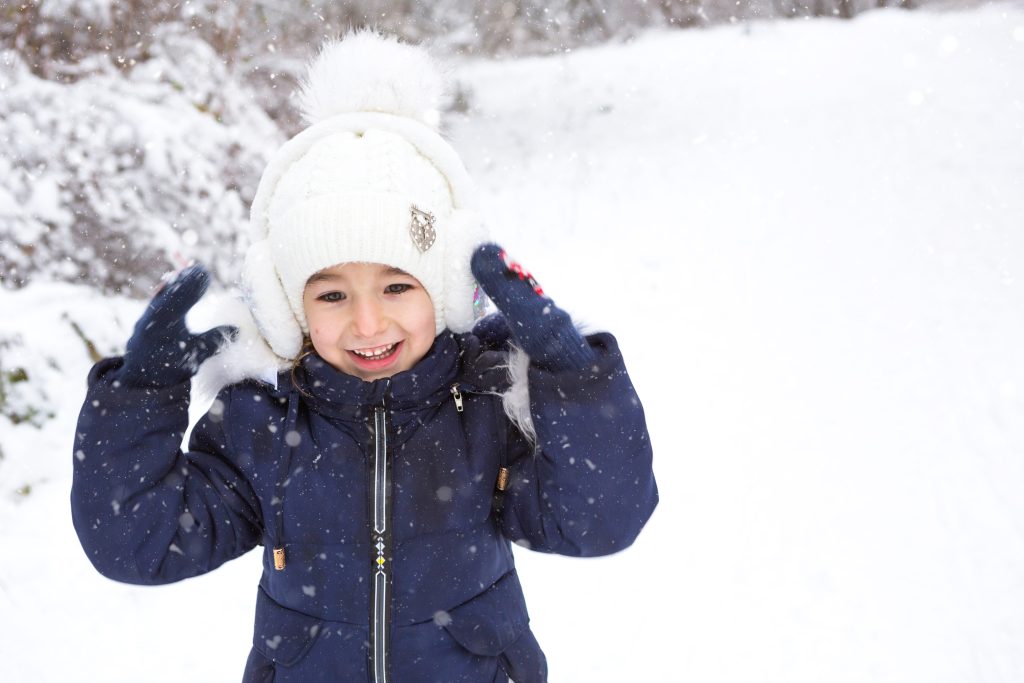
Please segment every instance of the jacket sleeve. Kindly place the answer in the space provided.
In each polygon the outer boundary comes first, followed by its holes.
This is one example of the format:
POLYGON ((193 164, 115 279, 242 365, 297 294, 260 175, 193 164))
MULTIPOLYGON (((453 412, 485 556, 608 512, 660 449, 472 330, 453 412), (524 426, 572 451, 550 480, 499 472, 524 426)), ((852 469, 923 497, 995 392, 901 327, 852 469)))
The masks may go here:
POLYGON ((577 556, 594 556, 614 553, 631 545, 657 505, 658 495, 652 468, 652 452, 641 403, 631 383, 614 338, 608 333, 587 337, 598 358, 594 366, 584 371, 548 372, 531 366, 528 372, 530 411, 537 438, 536 449, 515 430, 510 442, 509 479, 501 516, 503 533, 515 543, 540 551, 577 556))
POLYGON ((233 452, 223 422, 230 409, 230 389, 225 390, 191 433, 189 452, 183 453, 179 447, 188 423, 189 382, 166 389, 129 388, 118 384, 117 374, 120 358, 102 360, 90 371, 88 392, 79 418, 75 442, 74 469, 71 497, 73 523, 86 555, 100 573, 112 579, 135 584, 164 584, 205 573, 253 548, 261 538, 259 502, 248 482, 228 455, 233 452))

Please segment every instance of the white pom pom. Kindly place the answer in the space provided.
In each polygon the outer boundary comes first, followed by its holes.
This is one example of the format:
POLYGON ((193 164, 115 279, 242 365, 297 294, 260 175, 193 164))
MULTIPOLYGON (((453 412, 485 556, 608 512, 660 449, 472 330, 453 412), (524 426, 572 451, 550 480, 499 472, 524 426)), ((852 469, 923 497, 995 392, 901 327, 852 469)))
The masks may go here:
POLYGON ((307 123, 313 124, 338 114, 357 112, 382 112, 416 119, 436 128, 445 82, 440 69, 424 48, 398 42, 397 38, 380 35, 370 29, 350 33, 340 40, 326 41, 310 64, 299 95, 300 108, 307 123))

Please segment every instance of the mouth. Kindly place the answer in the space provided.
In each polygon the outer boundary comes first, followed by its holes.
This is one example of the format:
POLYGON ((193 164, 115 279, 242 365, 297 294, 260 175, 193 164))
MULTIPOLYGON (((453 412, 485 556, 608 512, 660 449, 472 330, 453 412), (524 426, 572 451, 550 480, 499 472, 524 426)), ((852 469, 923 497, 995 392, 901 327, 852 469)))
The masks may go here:
POLYGON ((358 366, 369 369, 378 369, 387 365, 394 360, 403 343, 400 341, 394 343, 359 349, 354 349, 348 350, 348 353, 358 366))

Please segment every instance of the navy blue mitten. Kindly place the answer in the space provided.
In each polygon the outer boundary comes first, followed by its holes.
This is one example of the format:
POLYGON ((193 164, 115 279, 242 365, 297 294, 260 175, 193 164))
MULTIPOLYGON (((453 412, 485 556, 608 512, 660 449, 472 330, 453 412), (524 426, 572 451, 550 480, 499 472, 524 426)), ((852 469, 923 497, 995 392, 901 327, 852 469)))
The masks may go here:
POLYGON ((118 378, 124 384, 135 387, 162 388, 178 385, 191 378, 205 360, 214 354, 223 343, 237 334, 237 328, 230 326, 220 326, 199 334, 193 334, 186 328, 185 315, 199 300, 209 285, 209 274, 201 265, 195 264, 181 271, 175 279, 158 291, 135 326, 132 337, 128 341, 123 363, 118 378))
POLYGON ((487 315, 475 323, 471 332, 479 339, 486 350, 499 350, 507 348, 511 335, 511 331, 504 315, 499 311, 487 315))
POLYGON ((528 355, 535 366, 553 371, 580 370, 590 367, 596 359, 595 354, 576 329, 569 315, 557 306, 547 297, 535 279, 519 264, 511 260, 503 249, 494 243, 481 245, 475 252, 471 261, 471 269, 476 280, 502 313, 512 338, 528 355))

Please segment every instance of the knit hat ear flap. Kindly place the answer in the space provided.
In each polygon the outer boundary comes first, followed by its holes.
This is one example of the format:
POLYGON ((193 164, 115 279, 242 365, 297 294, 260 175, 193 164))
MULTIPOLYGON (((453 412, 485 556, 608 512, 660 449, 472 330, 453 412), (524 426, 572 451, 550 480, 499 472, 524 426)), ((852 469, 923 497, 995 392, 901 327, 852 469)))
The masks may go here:
POLYGON ((456 209, 450 217, 448 227, 449 233, 445 256, 445 323, 450 330, 457 333, 469 332, 483 313, 485 299, 472 275, 470 262, 476 247, 487 241, 487 230, 476 212, 469 209, 456 209))
POLYGON ((244 295, 260 333, 277 356, 286 359, 294 359, 300 354, 304 336, 300 326, 293 313, 273 262, 269 243, 266 239, 252 243, 246 255, 241 279, 245 289, 244 295))

